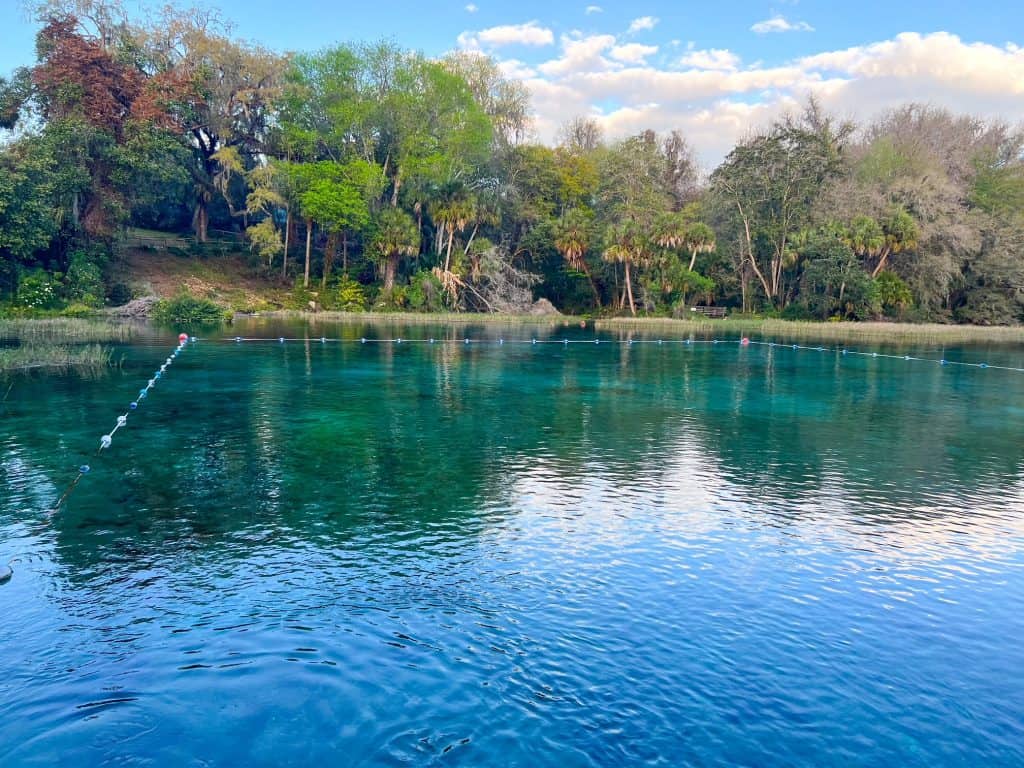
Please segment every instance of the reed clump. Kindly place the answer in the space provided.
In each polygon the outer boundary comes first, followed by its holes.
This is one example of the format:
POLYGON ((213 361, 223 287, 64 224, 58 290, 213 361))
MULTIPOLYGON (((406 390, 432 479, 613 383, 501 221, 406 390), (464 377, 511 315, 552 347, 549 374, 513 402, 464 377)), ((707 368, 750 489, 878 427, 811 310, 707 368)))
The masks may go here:
POLYGON ((12 318, 0 320, 0 341, 17 341, 23 345, 38 344, 79 344, 128 341, 132 335, 132 328, 125 324, 100 320, 77 318, 55 318, 33 319, 12 318))
POLYGON ((47 369, 59 371, 80 370, 97 370, 111 365, 112 353, 110 349, 98 344, 73 345, 28 343, 15 347, 0 348, 0 373, 8 373, 38 369, 47 369))

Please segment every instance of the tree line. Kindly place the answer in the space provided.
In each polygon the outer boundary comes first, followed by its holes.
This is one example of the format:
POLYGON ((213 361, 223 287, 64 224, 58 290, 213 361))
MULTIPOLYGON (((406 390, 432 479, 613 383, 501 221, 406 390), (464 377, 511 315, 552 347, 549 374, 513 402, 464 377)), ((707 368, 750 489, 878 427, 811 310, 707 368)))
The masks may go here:
POLYGON ((166 7, 140 24, 114 0, 48 0, 34 7, 39 24, 35 62, 0 80, 0 124, 7 136, 0 149, 0 299, 25 307, 52 306, 61 301, 97 305, 114 298, 103 271, 130 226, 190 233, 202 245, 219 229, 241 233, 259 269, 338 308, 514 311, 543 296, 568 313, 685 314, 692 304, 714 304, 796 318, 872 319, 877 317, 1006 325, 1024 321, 1024 132, 1007 124, 912 103, 860 125, 829 115, 815 102, 747 135, 709 175, 701 173, 685 135, 648 132, 607 142, 595 120, 568 119, 554 147, 531 140, 529 94, 485 56, 460 51, 435 60, 388 42, 342 44, 317 52, 284 55, 235 38, 214 12, 166 7))

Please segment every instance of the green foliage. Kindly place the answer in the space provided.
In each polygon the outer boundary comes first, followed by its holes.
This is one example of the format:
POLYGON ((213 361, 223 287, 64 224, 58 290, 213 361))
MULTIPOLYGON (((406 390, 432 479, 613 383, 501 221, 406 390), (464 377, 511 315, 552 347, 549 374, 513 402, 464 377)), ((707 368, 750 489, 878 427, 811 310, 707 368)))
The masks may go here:
POLYGON ((994 152, 990 150, 980 154, 974 161, 976 172, 969 198, 970 204, 986 212, 1014 216, 1024 216, 1024 164, 1000 157, 994 152))
POLYGON ((831 233, 815 233, 805 249, 807 261, 803 276, 802 287, 803 304, 814 318, 824 320, 832 317, 858 319, 868 319, 878 313, 878 300, 876 286, 860 265, 850 246, 831 233))
POLYGON ((101 267, 98 261, 105 261, 105 257, 101 252, 99 256, 94 248, 92 252, 82 249, 71 252, 68 270, 64 278, 64 295, 67 300, 90 307, 97 307, 102 306, 105 292, 101 267))
POLYGON ((874 279, 876 296, 884 314, 892 314, 901 315, 913 302, 913 296, 905 282, 894 273, 889 271, 883 271, 874 279))
POLYGON ((60 315, 64 317, 77 318, 87 318, 95 316, 98 313, 94 305, 82 303, 74 303, 67 306, 60 311, 60 315))
POLYGON ((437 277, 429 270, 421 270, 412 275, 406 291, 406 297, 409 308, 415 311, 424 312, 439 312, 445 310, 444 299, 444 292, 441 284, 437 277))
POLYGON ((187 326, 219 324, 226 319, 226 311, 213 302, 193 295, 185 291, 170 299, 159 301, 153 309, 152 316, 153 320, 164 325, 187 326))
POLYGON ((107 293, 107 302, 112 306, 121 306, 131 301, 134 296, 129 286, 124 283, 119 282, 111 285, 107 293))
POLYGON ((255 225, 251 226, 245 231, 250 243, 250 249, 258 256, 261 261, 265 260, 269 263, 278 255, 284 252, 284 244, 280 234, 271 219, 267 218, 255 225))
POLYGON ((16 297, 16 305, 28 309, 37 310, 52 309, 60 305, 59 290, 59 284, 47 273, 41 270, 37 270, 23 275, 19 281, 16 297))
POLYGON ((364 287, 358 282, 345 275, 338 282, 333 292, 332 308, 342 311, 351 312, 361 312, 367 309, 367 299, 364 287))

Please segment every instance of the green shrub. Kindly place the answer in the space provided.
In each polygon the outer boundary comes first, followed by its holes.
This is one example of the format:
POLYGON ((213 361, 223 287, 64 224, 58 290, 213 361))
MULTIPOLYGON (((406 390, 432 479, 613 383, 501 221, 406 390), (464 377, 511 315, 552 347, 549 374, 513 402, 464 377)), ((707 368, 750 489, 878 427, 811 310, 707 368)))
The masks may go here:
POLYGON ((213 302, 187 293, 182 293, 169 300, 162 300, 155 305, 152 316, 156 322, 169 325, 203 325, 220 323, 227 319, 225 310, 213 302))
POLYGON ((357 281, 345 275, 340 279, 335 290, 332 303, 333 307, 341 311, 352 312, 358 312, 365 311, 367 304, 366 296, 363 286, 357 281))
POLYGON ((116 283, 111 286, 107 296, 108 303, 112 306, 121 306, 131 301, 133 297, 130 287, 124 283, 116 283))
POLYGON ((19 282, 16 297, 16 304, 21 307, 34 310, 51 309, 59 305, 58 287, 49 274, 39 270, 22 276, 19 282))
POLYGON ((70 255, 68 272, 64 277, 64 296, 66 300, 94 307, 98 307, 103 303, 104 289, 101 266, 98 262, 106 259, 104 254, 78 249, 70 255))
POLYGON ((64 317, 81 318, 91 317, 97 314, 95 307, 84 303, 73 303, 61 310, 60 315, 64 317))
POLYGON ((882 271, 874 280, 877 297, 883 311, 887 314, 895 314, 900 317, 913 302, 913 297, 911 291, 904 281, 894 273, 889 271, 882 271))
POLYGON ((429 270, 421 270, 412 276, 406 292, 406 300, 409 308, 419 312, 438 312, 444 310, 444 299, 442 286, 437 277, 429 270))

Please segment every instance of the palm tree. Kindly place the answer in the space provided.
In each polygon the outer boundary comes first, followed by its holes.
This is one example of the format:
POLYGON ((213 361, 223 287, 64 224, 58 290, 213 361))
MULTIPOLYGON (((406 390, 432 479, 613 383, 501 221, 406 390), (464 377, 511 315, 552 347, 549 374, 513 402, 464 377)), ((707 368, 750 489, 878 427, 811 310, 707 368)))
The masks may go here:
POLYGON ((715 234, 709 226, 701 222, 694 222, 683 212, 666 214, 660 217, 655 225, 654 242, 661 247, 672 250, 684 249, 689 252, 690 257, 688 270, 693 272, 698 254, 712 252, 715 248, 715 234))
POLYGON ((709 226, 701 222, 695 222, 687 228, 684 245, 690 252, 689 271, 694 271, 697 255, 703 253, 709 253, 715 250, 716 244, 715 233, 709 226))
POLYGON ((916 248, 919 235, 919 230, 916 222, 908 212, 901 207, 896 207, 881 225, 885 235, 885 244, 880 254, 879 260, 872 273, 872 278, 876 278, 885 267, 889 255, 916 248))
POLYGON ((443 227, 447 234, 447 243, 444 267, 445 272, 451 271, 451 257, 454 237, 457 232, 462 232, 477 217, 476 202, 472 196, 457 192, 448 195, 433 205, 432 215, 434 220, 443 227))
POLYGON ((636 314, 635 304, 632 290, 631 269, 632 264, 641 265, 647 263, 651 257, 650 240, 646 233, 634 223, 626 223, 619 226, 610 227, 606 235, 607 246, 603 253, 604 260, 610 262, 618 262, 624 264, 625 290, 632 316, 636 314))
POLYGON ((555 247, 571 268, 583 273, 588 280, 594 294, 596 305, 600 310, 601 304, 600 295, 593 279, 585 258, 590 245, 591 237, 591 221, 589 216, 579 209, 571 209, 555 222, 554 229, 554 243, 555 247))
POLYGON ((384 292, 389 293, 393 290, 400 257, 414 255, 419 252, 420 234, 415 222, 411 216, 401 209, 388 207, 383 209, 377 217, 376 230, 372 239, 370 249, 384 265, 384 292))

